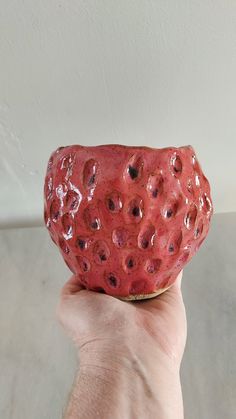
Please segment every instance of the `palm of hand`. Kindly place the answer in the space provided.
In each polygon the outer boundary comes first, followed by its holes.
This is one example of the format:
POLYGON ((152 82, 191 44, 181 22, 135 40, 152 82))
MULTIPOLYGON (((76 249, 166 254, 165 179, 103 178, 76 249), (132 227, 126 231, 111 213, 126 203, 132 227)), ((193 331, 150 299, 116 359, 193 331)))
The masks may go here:
POLYGON ((133 302, 126 302, 110 296, 89 291, 82 289, 78 283, 76 277, 72 277, 62 289, 61 297, 57 312, 60 321, 79 349, 84 348, 88 345, 106 345, 113 348, 127 340, 133 345, 137 345, 141 342, 144 347, 156 347, 168 357, 180 364, 185 346, 186 338, 186 321, 185 310, 180 287, 181 273, 175 284, 167 291, 163 294, 153 299, 133 302))

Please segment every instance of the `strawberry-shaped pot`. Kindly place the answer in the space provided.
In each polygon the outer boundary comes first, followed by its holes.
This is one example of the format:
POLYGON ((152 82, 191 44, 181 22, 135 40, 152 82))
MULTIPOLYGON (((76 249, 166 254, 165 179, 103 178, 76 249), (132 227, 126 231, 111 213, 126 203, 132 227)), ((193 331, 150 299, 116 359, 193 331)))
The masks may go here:
POLYGON ((209 184, 202 171, 192 146, 176 148, 172 147, 160 149, 114 145, 105 145, 90 147, 74 145, 57 149, 50 157, 45 178, 44 195, 45 208, 44 213, 45 223, 53 240, 59 248, 66 263, 84 287, 91 290, 102 292, 128 300, 147 298, 160 294, 173 284, 178 274, 198 249, 207 235, 211 216, 213 211, 209 184))

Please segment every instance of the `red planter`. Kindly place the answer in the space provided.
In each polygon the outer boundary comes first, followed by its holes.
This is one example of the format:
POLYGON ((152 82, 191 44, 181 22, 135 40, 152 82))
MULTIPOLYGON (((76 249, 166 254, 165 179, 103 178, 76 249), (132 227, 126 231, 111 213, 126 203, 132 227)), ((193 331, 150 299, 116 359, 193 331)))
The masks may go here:
POLYGON ((177 275, 198 249, 207 235, 211 216, 213 211, 209 184, 200 167, 192 146, 176 148, 153 149, 146 147, 131 147, 119 145, 105 145, 90 147, 75 145, 60 148, 53 153, 50 158, 45 179, 44 194, 45 209, 44 216, 46 225, 53 240, 58 246, 67 265, 78 277, 78 279, 86 288, 126 299, 138 299, 152 297, 162 292, 173 284, 177 275))

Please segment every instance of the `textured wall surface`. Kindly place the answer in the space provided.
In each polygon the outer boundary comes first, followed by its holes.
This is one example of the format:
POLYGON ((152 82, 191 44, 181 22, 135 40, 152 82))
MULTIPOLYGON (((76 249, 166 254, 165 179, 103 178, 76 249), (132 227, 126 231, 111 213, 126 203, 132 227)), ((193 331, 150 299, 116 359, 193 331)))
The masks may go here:
POLYGON ((198 1, 180 0, 176 2, 169 0, 122 0, 118 1, 104 0, 43 0, 39 2, 31 0, 0 0, 0 57, 1 63, 0 86, 0 225, 42 222, 42 187, 45 168, 50 152, 60 145, 77 143, 92 145, 105 143, 138 144, 160 147, 170 145, 192 144, 213 187, 213 198, 217 212, 236 210, 235 176, 232 176, 236 152, 236 79, 236 2, 232 0, 202 0, 198 1))
MULTIPOLYGON (((58 301, 60 288, 69 277, 70 273, 44 228, 4 230, 0 232, 0 288, 0 336, 5 338, 1 339, 0 352, 0 418, 5 419, 60 419, 65 406, 76 369, 76 355, 71 343, 57 323, 55 317, 55 309, 58 301)), ((235 255, 236 213, 215 215, 208 238, 198 253, 185 269, 182 286, 188 321, 188 339, 181 371, 186 419, 234 419, 236 415, 235 401, 236 397, 236 331, 235 327, 236 307, 235 255)))

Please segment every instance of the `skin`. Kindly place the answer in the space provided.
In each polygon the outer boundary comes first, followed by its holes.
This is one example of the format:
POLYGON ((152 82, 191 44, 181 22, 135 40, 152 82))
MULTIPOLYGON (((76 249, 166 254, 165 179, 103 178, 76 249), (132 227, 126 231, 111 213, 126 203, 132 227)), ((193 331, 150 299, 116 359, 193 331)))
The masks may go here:
POLYGON ((74 275, 63 288, 57 312, 59 320, 67 333, 72 339, 78 351, 80 361, 64 418, 69 419, 133 419, 137 418, 158 419, 184 419, 183 404, 179 371, 186 341, 187 330, 185 309, 181 291, 181 271, 174 285, 163 294, 153 299, 133 302, 123 301, 105 294, 100 294, 82 289, 74 275))

